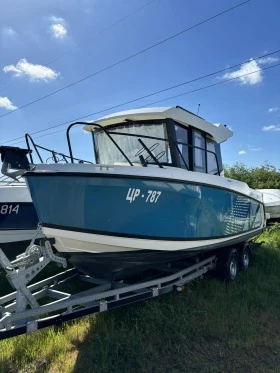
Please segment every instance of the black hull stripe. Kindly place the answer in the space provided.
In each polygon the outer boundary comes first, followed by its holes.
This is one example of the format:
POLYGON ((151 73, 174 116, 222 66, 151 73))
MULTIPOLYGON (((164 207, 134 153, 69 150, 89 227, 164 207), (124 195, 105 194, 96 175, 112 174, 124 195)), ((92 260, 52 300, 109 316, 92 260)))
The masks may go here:
POLYGON ((138 235, 133 234, 119 233, 103 231, 93 230, 89 229, 72 227, 53 224, 46 223, 42 222, 43 227, 56 229, 84 233, 94 234, 106 236, 110 236, 130 238, 145 239, 153 240, 174 241, 193 241, 210 240, 226 238, 235 237, 239 235, 248 235, 252 237, 264 231, 262 227, 257 228, 235 234, 223 236, 202 237, 196 238, 178 238, 154 236, 138 235))
POLYGON ((198 185, 210 187, 228 191, 234 193, 244 196, 250 199, 262 204, 264 206, 263 202, 256 199, 238 191, 233 190, 228 188, 206 183, 200 182, 195 182, 190 180, 186 181, 187 180, 174 179, 163 177, 146 176, 134 175, 112 174, 99 173, 73 172, 45 172, 29 171, 25 172, 23 176, 62 176, 75 177, 79 176, 88 177, 116 178, 142 179, 146 180, 157 181, 164 181, 177 183, 184 184, 198 185))

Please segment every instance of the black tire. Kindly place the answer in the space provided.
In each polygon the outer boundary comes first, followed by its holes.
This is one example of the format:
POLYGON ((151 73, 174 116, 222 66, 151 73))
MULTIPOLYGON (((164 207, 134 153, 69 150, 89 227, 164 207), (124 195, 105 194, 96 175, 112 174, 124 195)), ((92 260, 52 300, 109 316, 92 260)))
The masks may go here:
POLYGON ((251 260, 251 253, 249 245, 245 244, 241 250, 239 252, 239 265, 241 270, 245 270, 250 266, 251 260))
POLYGON ((219 264, 219 272, 221 279, 226 281, 227 282, 231 282, 235 280, 238 272, 239 268, 238 256, 236 250, 229 250, 221 259, 220 263, 219 264))

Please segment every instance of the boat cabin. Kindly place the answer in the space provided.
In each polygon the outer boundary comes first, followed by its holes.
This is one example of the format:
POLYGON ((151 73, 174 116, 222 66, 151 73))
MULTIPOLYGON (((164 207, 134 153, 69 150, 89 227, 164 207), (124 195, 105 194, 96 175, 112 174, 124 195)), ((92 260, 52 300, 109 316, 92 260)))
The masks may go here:
POLYGON ((155 108, 131 110, 107 116, 85 126, 84 129, 92 132, 96 164, 124 164, 148 166, 152 164, 160 167, 167 166, 182 168, 191 171, 221 175, 222 165, 220 143, 232 136, 232 131, 222 124, 215 125, 208 122, 196 115, 178 106, 169 108, 155 108))

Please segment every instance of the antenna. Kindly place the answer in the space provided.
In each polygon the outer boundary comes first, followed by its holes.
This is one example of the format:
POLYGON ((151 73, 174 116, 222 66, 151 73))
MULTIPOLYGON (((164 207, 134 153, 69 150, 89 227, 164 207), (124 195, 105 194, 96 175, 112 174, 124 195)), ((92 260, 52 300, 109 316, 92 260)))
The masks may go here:
POLYGON ((200 103, 198 104, 197 115, 199 114, 200 107, 200 103))

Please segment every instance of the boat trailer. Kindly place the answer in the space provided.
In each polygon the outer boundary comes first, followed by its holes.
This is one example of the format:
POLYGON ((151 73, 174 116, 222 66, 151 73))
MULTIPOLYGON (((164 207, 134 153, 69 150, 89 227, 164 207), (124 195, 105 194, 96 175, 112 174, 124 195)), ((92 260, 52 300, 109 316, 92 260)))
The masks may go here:
POLYGON ((194 259, 192 263, 188 262, 178 265, 166 265, 156 269, 158 275, 152 279, 133 283, 125 283, 121 281, 107 281, 103 279, 94 278, 80 273, 74 268, 69 269, 41 281, 29 284, 50 262, 54 262, 65 269, 67 265, 66 259, 54 254, 51 244, 52 239, 42 239, 39 245, 30 245, 23 254, 17 257, 14 261, 10 261, 0 248, 0 264, 5 270, 7 279, 15 291, 0 298, 0 340, 35 331, 50 326, 57 326, 64 322, 76 319, 86 315, 102 312, 115 308, 158 296, 174 290, 181 291, 186 283, 194 279, 202 276, 210 270, 215 268, 218 256, 212 255, 203 260, 194 259), (83 283, 88 289, 76 292, 63 291, 59 288, 66 286, 70 287, 72 281, 81 288, 83 283))

